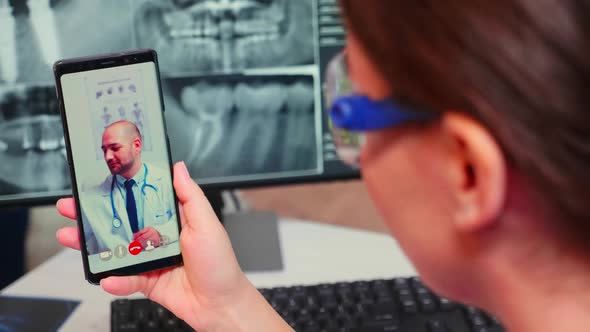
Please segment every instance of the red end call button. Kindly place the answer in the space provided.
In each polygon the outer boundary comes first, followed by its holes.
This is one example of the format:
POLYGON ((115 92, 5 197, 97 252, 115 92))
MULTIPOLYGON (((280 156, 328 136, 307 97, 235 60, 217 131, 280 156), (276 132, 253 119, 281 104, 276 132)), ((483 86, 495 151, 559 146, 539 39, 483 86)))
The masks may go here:
POLYGON ((130 243, 128 249, 131 255, 138 255, 143 249, 142 244, 138 241, 134 241, 130 243))

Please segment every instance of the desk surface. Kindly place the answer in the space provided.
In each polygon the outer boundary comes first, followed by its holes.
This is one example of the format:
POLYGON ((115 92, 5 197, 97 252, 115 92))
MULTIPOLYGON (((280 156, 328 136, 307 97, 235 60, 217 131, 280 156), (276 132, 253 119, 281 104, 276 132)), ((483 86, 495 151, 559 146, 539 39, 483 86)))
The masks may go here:
MULTIPOLYGON (((392 238, 386 234, 380 234, 329 225, 311 223, 290 219, 279 220, 279 233, 285 269, 277 272, 258 272, 246 274, 256 287, 268 287, 313 284, 327 282, 348 281, 414 275, 416 272, 392 238)), ((80 253, 66 248, 61 252, 5 289, 2 294, 10 295, 51 297, 75 299, 82 301, 79 307, 62 327, 62 331, 110 331, 110 303, 115 297, 107 294, 98 287, 90 285, 84 280, 80 253)))

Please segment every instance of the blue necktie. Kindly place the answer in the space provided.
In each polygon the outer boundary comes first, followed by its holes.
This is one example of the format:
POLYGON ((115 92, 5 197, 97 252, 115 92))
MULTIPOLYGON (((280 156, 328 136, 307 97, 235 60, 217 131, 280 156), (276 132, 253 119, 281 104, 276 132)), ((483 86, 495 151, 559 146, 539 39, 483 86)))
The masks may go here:
POLYGON ((132 189, 135 182, 132 178, 129 180, 125 181, 126 195, 126 207, 127 213, 130 223, 131 228, 133 233, 137 233, 139 230, 136 203, 132 189))

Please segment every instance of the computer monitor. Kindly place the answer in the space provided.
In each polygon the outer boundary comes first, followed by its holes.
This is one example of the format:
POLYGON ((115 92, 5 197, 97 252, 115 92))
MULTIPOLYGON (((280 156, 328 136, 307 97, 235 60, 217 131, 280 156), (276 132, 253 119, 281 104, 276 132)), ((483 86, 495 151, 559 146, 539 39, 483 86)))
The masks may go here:
MULTIPOLYGON (((43 204, 71 194, 69 176, 51 66, 58 59, 139 48, 152 48, 158 51, 168 126, 173 160, 185 160, 193 177, 207 190, 214 190, 355 178, 360 174, 339 161, 336 155, 322 101, 322 75, 327 62, 343 48, 345 38, 336 0, 0 0, 0 148, 0 205, 43 204)), ((104 111, 104 119, 127 119, 137 123, 141 121, 141 107, 137 105, 129 109, 119 108, 104 111)))

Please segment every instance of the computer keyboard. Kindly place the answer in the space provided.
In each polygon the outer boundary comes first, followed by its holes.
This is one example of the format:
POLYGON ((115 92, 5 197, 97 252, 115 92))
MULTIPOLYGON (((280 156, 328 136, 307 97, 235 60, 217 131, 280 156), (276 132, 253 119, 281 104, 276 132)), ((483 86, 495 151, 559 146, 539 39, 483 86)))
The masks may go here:
MULTIPOLYGON (((259 290, 272 306, 296 331, 309 332, 329 331, 372 332, 388 331, 403 332, 505 332, 500 323, 494 318, 476 308, 459 304, 437 295, 423 285, 418 277, 338 283, 288 287, 266 288, 259 290)), ((177 318, 163 307, 147 299, 121 299, 111 302, 111 332, 146 331, 194 331, 185 323, 177 318)))

